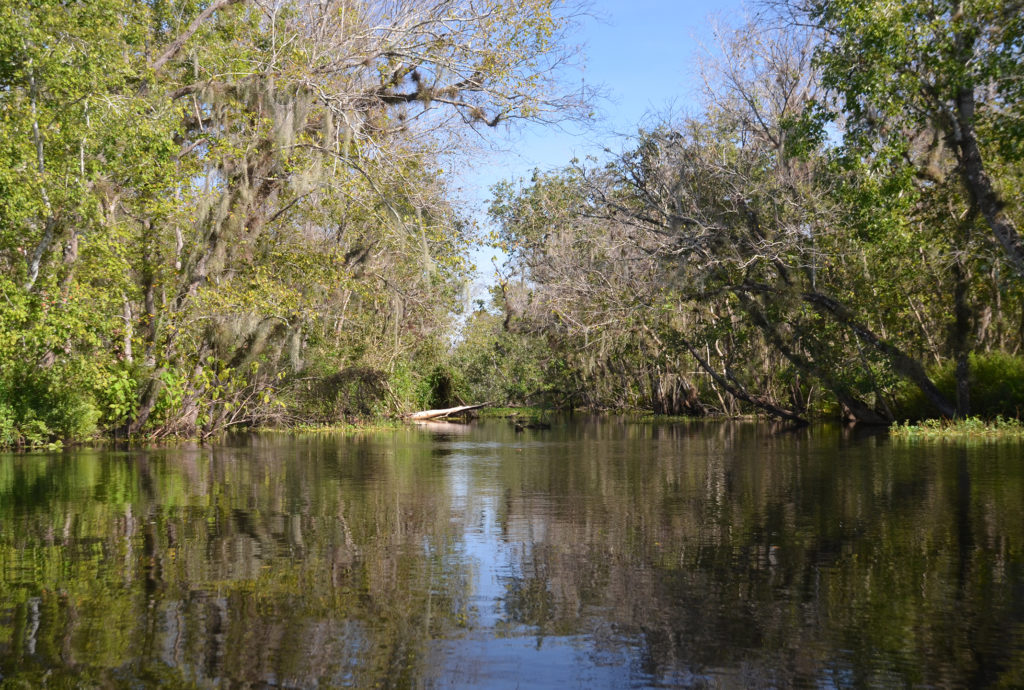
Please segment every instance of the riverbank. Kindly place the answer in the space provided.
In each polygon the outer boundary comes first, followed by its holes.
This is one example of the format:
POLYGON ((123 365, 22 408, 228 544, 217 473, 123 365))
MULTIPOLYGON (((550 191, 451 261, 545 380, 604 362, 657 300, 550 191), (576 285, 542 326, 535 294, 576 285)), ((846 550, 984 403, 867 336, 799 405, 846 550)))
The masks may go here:
MULTIPOLYGON (((95 438, 84 442, 66 442, 58 441, 23 444, 19 446, 0 447, 0 452, 53 452, 78 448, 106 448, 118 446, 171 446, 196 442, 204 444, 214 443, 233 433, 246 432, 281 435, 308 434, 321 434, 325 435, 374 433, 404 428, 409 422, 399 418, 387 419, 375 419, 357 423, 309 424, 257 427, 227 431, 210 438, 178 437, 95 438)), ((888 428, 892 438, 909 440, 924 439, 1024 439, 1024 423, 1016 419, 999 416, 992 420, 971 417, 960 420, 929 419, 914 423, 896 423, 888 428)), ((491 407, 473 411, 474 416, 483 419, 508 419, 529 423, 548 422, 553 416, 585 411, 558 410, 539 407, 491 407)), ((707 421, 721 422, 754 421, 758 416, 750 415, 734 418, 720 416, 710 417, 695 417, 660 415, 649 413, 622 413, 632 422, 644 424, 707 421)))

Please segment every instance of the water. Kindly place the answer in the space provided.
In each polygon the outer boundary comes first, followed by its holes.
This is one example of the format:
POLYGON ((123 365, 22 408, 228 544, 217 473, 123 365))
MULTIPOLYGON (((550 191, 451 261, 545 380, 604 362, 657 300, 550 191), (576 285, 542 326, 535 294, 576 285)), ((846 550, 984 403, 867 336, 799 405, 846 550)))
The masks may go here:
POLYGON ((214 447, 0 456, 0 683, 14 687, 582 687, 1024 687, 1024 448, 1018 442, 969 445, 902 442, 827 426, 781 434, 765 423, 632 424, 616 419, 582 419, 519 434, 505 421, 359 436, 241 436, 214 447))

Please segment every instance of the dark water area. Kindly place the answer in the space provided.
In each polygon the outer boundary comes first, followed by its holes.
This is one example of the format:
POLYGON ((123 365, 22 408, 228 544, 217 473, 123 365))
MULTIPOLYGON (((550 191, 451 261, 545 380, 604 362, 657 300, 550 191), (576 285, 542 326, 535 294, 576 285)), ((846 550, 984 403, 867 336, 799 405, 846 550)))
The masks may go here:
POLYGON ((0 687, 555 687, 1024 687, 1024 447, 1019 442, 968 444, 899 441, 831 426, 781 433, 768 424, 710 423, 641 424, 589 417, 519 434, 504 420, 353 436, 238 436, 220 446, 0 456, 0 687))

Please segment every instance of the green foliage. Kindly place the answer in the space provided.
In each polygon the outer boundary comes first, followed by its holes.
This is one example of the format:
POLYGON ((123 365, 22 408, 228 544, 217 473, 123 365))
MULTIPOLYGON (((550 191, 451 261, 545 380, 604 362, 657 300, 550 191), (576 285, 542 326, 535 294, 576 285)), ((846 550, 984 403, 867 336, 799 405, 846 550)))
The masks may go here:
POLYGON ((437 409, 453 407, 457 404, 457 399, 459 383, 457 374, 448 366, 441 364, 436 364, 422 380, 418 399, 423 401, 423 407, 427 409, 437 409))
POLYGON ((266 14, 247 3, 228 3, 212 14, 202 2, 13 0, 0 6, 0 294, 0 387, 32 383, 0 409, 0 446, 88 438, 96 430, 145 436, 208 436, 231 426, 374 417, 455 394, 456 381, 441 370, 422 344, 443 342, 470 269, 466 254, 473 228, 451 205, 441 161, 462 148, 462 132, 513 118, 556 117, 574 102, 554 98, 556 68, 568 51, 561 41, 570 19, 553 0, 402 3, 359 2, 347 8, 302 2, 281 2, 266 14), (384 12, 398 41, 383 49, 376 23, 384 12), (413 371, 399 396, 388 389, 388 377, 413 371), (322 401, 304 383, 323 380, 322 401), (447 109, 447 115, 417 117, 431 109, 447 109))
POLYGON ((383 416, 388 406, 388 377, 384 372, 366 367, 350 367, 341 371, 322 378, 310 387, 308 395, 304 397, 307 406, 304 416, 322 423, 354 422, 372 420, 383 416))
POLYGON ((426 405, 423 397, 424 387, 418 369, 413 362, 403 359, 395 364, 388 377, 388 383, 396 403, 399 407, 394 409, 395 413, 425 409, 426 405))
POLYGON ((14 408, 5 401, 0 403, 0 447, 9 447, 17 445, 22 435, 18 432, 18 422, 14 408))
POLYGON ((0 441, 4 446, 34 447, 89 440, 96 432, 101 413, 91 392, 75 374, 66 368, 56 366, 40 371, 29 367, 7 368, 0 382, 0 441))
POLYGON ((980 414, 1019 414, 1018 366, 1007 358, 988 372, 986 356, 1014 348, 1024 291, 985 225, 1000 213, 1004 229, 1020 221, 1024 21, 1010 4, 859 0, 801 4, 805 17, 824 31, 812 64, 809 36, 740 30, 701 115, 639 132, 634 148, 604 165, 535 174, 527 185, 501 184, 494 189, 492 245, 509 256, 493 313, 470 313, 454 348, 448 346, 470 269, 467 256, 475 228, 454 209, 442 166, 469 128, 575 110, 573 101, 553 97, 552 69, 567 57, 559 42, 569 22, 553 0, 401 3, 387 9, 395 44, 383 49, 375 21, 387 3, 357 3, 351 12, 316 3, 280 2, 267 15, 235 2, 200 20, 204 2, 11 0, 0 7, 0 396, 0 446, 85 440, 101 431, 150 436, 208 436, 233 426, 362 420, 459 402, 544 403, 699 412, 707 403, 737 413, 721 394, 723 380, 746 402, 775 401, 803 411, 861 404, 863 417, 888 417, 893 392, 907 411, 923 404, 905 383, 928 389, 921 362, 936 360, 939 390, 949 396, 950 359, 974 350, 973 409, 980 414), (957 123, 976 133, 994 201, 969 193, 957 123))
POLYGON ((469 402, 490 402, 501 405, 557 404, 565 391, 564 380, 558 368, 558 360, 540 337, 510 332, 504 329, 501 317, 484 310, 478 310, 469 316, 451 356, 451 368, 459 373, 461 385, 458 389, 461 398, 469 402))
POLYGON ((780 129, 787 143, 787 154, 798 159, 813 159, 825 146, 827 142, 827 128, 834 123, 837 117, 836 113, 820 103, 811 103, 807 108, 793 115, 786 115, 779 119, 780 129))
POLYGON ((1024 438, 1024 423, 1017 419, 1006 419, 999 415, 990 421, 974 416, 956 420, 946 420, 928 419, 916 424, 905 422, 891 427, 891 433, 894 437, 907 440, 928 439, 950 440, 971 439, 990 439, 999 440, 1011 438, 1024 438))
MULTIPOLYGON (((981 419, 992 420, 1002 417, 1020 419, 1024 416, 1024 357, 997 352, 970 355, 969 361, 970 413, 981 419)), ((903 389, 897 394, 894 409, 898 419, 918 421, 926 419, 934 414, 919 391, 903 389)), ((949 398, 955 399, 955 362, 947 361, 930 372, 938 388, 949 398)))
POLYGON ((100 382, 98 388, 100 406, 103 411, 103 424, 108 428, 113 428, 123 424, 131 418, 137 410, 138 405, 137 382, 137 372, 132 371, 129 367, 120 367, 110 373, 107 379, 100 382))
POLYGON ((826 44, 817 56, 825 82, 843 96, 846 109, 853 117, 853 131, 896 132, 889 123, 911 124, 916 129, 934 124, 927 121, 939 110, 954 102, 960 89, 986 84, 994 90, 988 103, 982 105, 980 116, 997 122, 1003 137, 993 138, 992 143, 1017 148, 1024 131, 1014 113, 1020 105, 1022 64, 1019 58, 1024 42, 1024 19, 1012 2, 967 2, 915 0, 896 4, 878 0, 842 0, 810 3, 812 19, 828 31, 826 44))
POLYGON ((1020 397, 1006 353, 1018 347, 1022 287, 1015 226, 1021 220, 1021 157, 1014 154, 1021 116, 1021 49, 1024 44, 1024 24, 1014 3, 840 1, 786 3, 795 14, 742 27, 726 38, 705 72, 707 104, 703 112, 639 131, 632 147, 620 156, 495 187, 491 216, 500 225, 492 240, 509 254, 501 304, 512 328, 546 336, 548 349, 566 362, 580 399, 592 406, 683 408, 699 393, 701 403, 732 414, 757 408, 790 417, 820 411, 885 425, 917 404, 916 414, 954 415, 958 401, 951 384, 952 361, 974 352, 970 410, 983 415, 1019 415, 1020 397), (985 357, 1004 358, 989 374, 985 357))

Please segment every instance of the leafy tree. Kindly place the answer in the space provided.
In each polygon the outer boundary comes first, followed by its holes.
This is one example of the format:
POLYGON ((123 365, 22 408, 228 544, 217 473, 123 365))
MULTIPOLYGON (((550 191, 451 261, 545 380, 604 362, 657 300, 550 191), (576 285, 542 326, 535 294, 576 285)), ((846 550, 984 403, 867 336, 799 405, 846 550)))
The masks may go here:
MULTIPOLYGON (((516 120, 573 117, 577 100, 558 95, 558 68, 570 54, 561 39, 574 10, 548 0, 468 2, 350 2, 216 0, 209 2, 12 2, 0 9, 0 67, 4 172, 0 173, 0 262, 5 267, 2 289, 12 309, 2 317, 0 387, 11 388, 19 376, 67 382, 105 427, 133 434, 210 434, 232 424, 295 420, 308 381, 354 365, 390 374, 425 341, 440 340, 468 266, 465 257, 470 228, 449 203, 440 160, 470 150, 468 133, 516 120)), ((16 428, 34 422, 31 410, 53 406, 41 400, 5 414, 16 428)), ((64 434, 44 423, 41 439, 84 434, 64 434)))
MULTIPOLYGON (((988 325, 993 321, 992 301, 1002 308, 1010 305, 993 294, 1018 296, 1024 259, 1018 228, 1021 205, 1019 179, 1024 130, 1021 126, 1021 50, 1024 45, 1024 27, 1020 2, 914 2, 910 3, 844 2, 793 2, 789 8, 817 29, 820 42, 815 54, 825 84, 834 96, 844 123, 843 140, 847 167, 860 171, 855 180, 864 189, 863 180, 880 174, 895 182, 876 188, 917 202, 905 214, 910 230, 922 236, 922 243, 939 248, 938 267, 952 303, 953 321, 945 326, 947 346, 956 363, 956 413, 963 415, 970 413, 970 354, 987 348, 988 325)), ((868 196, 856 201, 867 210, 868 196)))
MULTIPOLYGON (((977 229, 981 216, 962 203, 962 185, 954 175, 922 185, 900 149, 890 139, 866 149, 854 123, 838 142, 828 123, 843 124, 841 112, 829 109, 834 93, 814 64, 824 49, 813 31, 746 26, 724 37, 719 58, 705 62, 706 108, 702 115, 674 120, 638 135, 634 147, 602 166, 576 166, 554 176, 538 176, 525 189, 500 188, 492 211, 503 227, 498 239, 511 254, 511 274, 519 274, 521 299, 508 313, 525 313, 548 333, 578 337, 574 348, 618 369, 635 352, 641 362, 654 363, 670 357, 677 372, 698 367, 715 384, 708 389, 777 415, 799 421, 817 391, 820 407, 838 406, 853 419, 886 424, 898 416, 897 402, 911 389, 936 415, 951 416, 969 413, 969 353, 1003 346, 995 332, 1011 327, 1011 314, 995 312, 980 297, 998 293, 1003 305, 1019 305, 1019 291, 998 272, 999 257, 986 249, 977 229), (928 364, 956 360, 959 383, 953 395, 937 386, 928 364), (604 347, 613 332, 621 349, 604 347)), ((609 380, 632 378, 616 370, 609 380)))
POLYGON ((1021 97, 1024 68, 1020 58, 1024 45, 1024 9, 1017 1, 946 2, 906 2, 897 4, 872 0, 812 1, 793 3, 793 7, 819 29, 822 43, 817 53, 824 84, 840 97, 849 142, 901 159, 925 183, 941 185, 953 175, 959 183, 963 204, 981 216, 1017 274, 1024 273, 1024 247, 1017 228, 1020 204, 1019 191, 1002 179, 1008 167, 1019 166, 1024 150, 1021 97))

